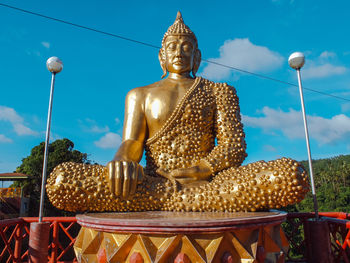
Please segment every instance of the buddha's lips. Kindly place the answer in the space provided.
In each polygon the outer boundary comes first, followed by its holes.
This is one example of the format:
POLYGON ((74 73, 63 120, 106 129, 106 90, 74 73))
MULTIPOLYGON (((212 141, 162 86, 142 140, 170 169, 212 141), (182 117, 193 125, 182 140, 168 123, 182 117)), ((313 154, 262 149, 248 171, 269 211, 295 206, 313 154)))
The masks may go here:
POLYGON ((173 64, 183 64, 183 59, 179 58, 175 59, 174 58, 173 64))

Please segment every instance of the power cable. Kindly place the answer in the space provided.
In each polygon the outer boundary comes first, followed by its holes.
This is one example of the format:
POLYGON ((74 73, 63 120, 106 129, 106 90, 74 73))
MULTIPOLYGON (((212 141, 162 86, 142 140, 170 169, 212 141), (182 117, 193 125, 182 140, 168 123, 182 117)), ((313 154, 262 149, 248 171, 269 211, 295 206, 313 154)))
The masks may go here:
MULTIPOLYGON (((41 17, 47 19, 62 23, 76 27, 91 31, 120 39, 135 43, 154 48, 160 49, 160 47, 149 43, 122 36, 117 34, 111 33, 97 29, 81 25, 64 20, 52 17, 38 13, 27 10, 1 3, 0 2, 0 6, 6 7, 15 10, 25 13, 41 17)), ((255 76, 261 78, 288 85, 291 86, 298 87, 298 85, 271 77, 256 73, 223 64, 206 59, 202 59, 202 61, 237 71, 255 76)), ((303 89, 323 95, 350 102, 350 99, 345 98, 335 95, 327 93, 313 89, 303 87, 303 89)))
MULTIPOLYGON (((237 68, 232 66, 230 66, 216 62, 208 60, 202 59, 205 62, 217 65, 231 69, 256 76, 262 78, 277 82, 288 85, 293 86, 298 88, 298 85, 288 82, 274 78, 260 74, 237 68)), ((303 86, 303 89, 306 90, 321 94, 322 95, 328 96, 339 99, 347 101, 349 101, 350 103, 350 99, 345 98, 335 95, 327 93, 313 89, 307 88, 303 86)))
POLYGON ((122 39, 128 41, 140 44, 154 48, 160 49, 159 48, 159 47, 148 43, 136 40, 119 35, 107 32, 89 27, 88 27, 63 20, 48 16, 38 13, 23 9, 12 6, 6 4, 0 3, 0 6, 3 6, 12 9, 29 14, 37 16, 51 20, 69 25, 80 28, 95 32, 114 37, 122 39))

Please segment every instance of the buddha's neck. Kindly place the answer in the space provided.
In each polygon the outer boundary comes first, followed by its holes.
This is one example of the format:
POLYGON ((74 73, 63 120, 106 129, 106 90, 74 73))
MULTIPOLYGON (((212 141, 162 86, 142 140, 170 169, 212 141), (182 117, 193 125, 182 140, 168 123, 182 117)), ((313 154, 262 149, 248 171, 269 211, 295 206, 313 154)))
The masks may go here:
POLYGON ((177 80, 193 79, 193 78, 190 74, 190 72, 180 73, 182 74, 169 72, 168 79, 177 80))

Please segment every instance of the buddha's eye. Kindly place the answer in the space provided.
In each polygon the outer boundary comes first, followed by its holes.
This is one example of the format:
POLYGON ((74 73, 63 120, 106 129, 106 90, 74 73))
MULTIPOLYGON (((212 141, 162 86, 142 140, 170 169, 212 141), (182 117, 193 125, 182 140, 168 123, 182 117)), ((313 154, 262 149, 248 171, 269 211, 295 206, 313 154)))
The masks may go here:
POLYGON ((175 50, 176 48, 176 43, 172 42, 168 44, 167 47, 168 50, 175 50))
POLYGON ((182 47, 183 51, 188 52, 188 51, 192 51, 192 45, 189 43, 185 43, 182 47))

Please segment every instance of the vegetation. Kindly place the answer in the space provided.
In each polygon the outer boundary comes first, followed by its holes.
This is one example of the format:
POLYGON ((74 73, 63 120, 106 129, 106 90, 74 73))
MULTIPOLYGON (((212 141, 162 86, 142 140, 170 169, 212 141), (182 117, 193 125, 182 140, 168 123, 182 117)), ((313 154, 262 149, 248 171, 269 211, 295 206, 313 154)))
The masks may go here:
MULTIPOLYGON (((319 209, 320 212, 331 212, 335 211, 350 212, 350 155, 341 155, 336 157, 312 161, 313 166, 315 185, 319 209)), ((304 239, 304 233, 302 223, 298 227, 294 227, 301 222, 300 219, 296 219, 292 225, 288 222, 283 223, 282 226, 285 232, 290 238, 290 246, 289 255, 291 259, 297 260, 303 258, 306 252, 305 247, 302 243, 304 239)), ((286 207, 286 208, 281 209, 287 212, 310 212, 314 211, 313 199, 310 191, 302 202, 296 205, 286 207)), ((302 161, 303 166, 309 171, 307 161, 302 161)))
MULTIPOLYGON (((26 174, 32 176, 27 180, 13 183, 13 186, 18 187, 22 185, 29 196, 30 194, 30 209, 29 216, 38 216, 40 197, 41 180, 42 176, 43 162, 45 143, 43 142, 33 148, 30 155, 22 160, 22 164, 16 169, 16 172, 26 174)), ((88 155, 77 150, 74 150, 74 143, 68 139, 61 139, 55 141, 49 145, 49 149, 47 169, 47 174, 48 176, 57 165, 64 162, 72 161, 78 163, 91 163, 88 159, 88 155)), ((53 207, 46 197, 45 200, 45 207, 44 216, 54 216, 67 215, 69 214, 53 207)))
MULTIPOLYGON (((319 208, 319 211, 333 211, 350 212, 350 155, 341 155, 336 157, 324 159, 316 160, 313 161, 313 166, 315 185, 319 208)), ((300 204, 296 205, 296 210, 303 212, 313 211, 313 201, 311 191, 310 191, 305 199, 300 204)), ((306 160, 301 163, 308 169, 308 164, 306 160)))

